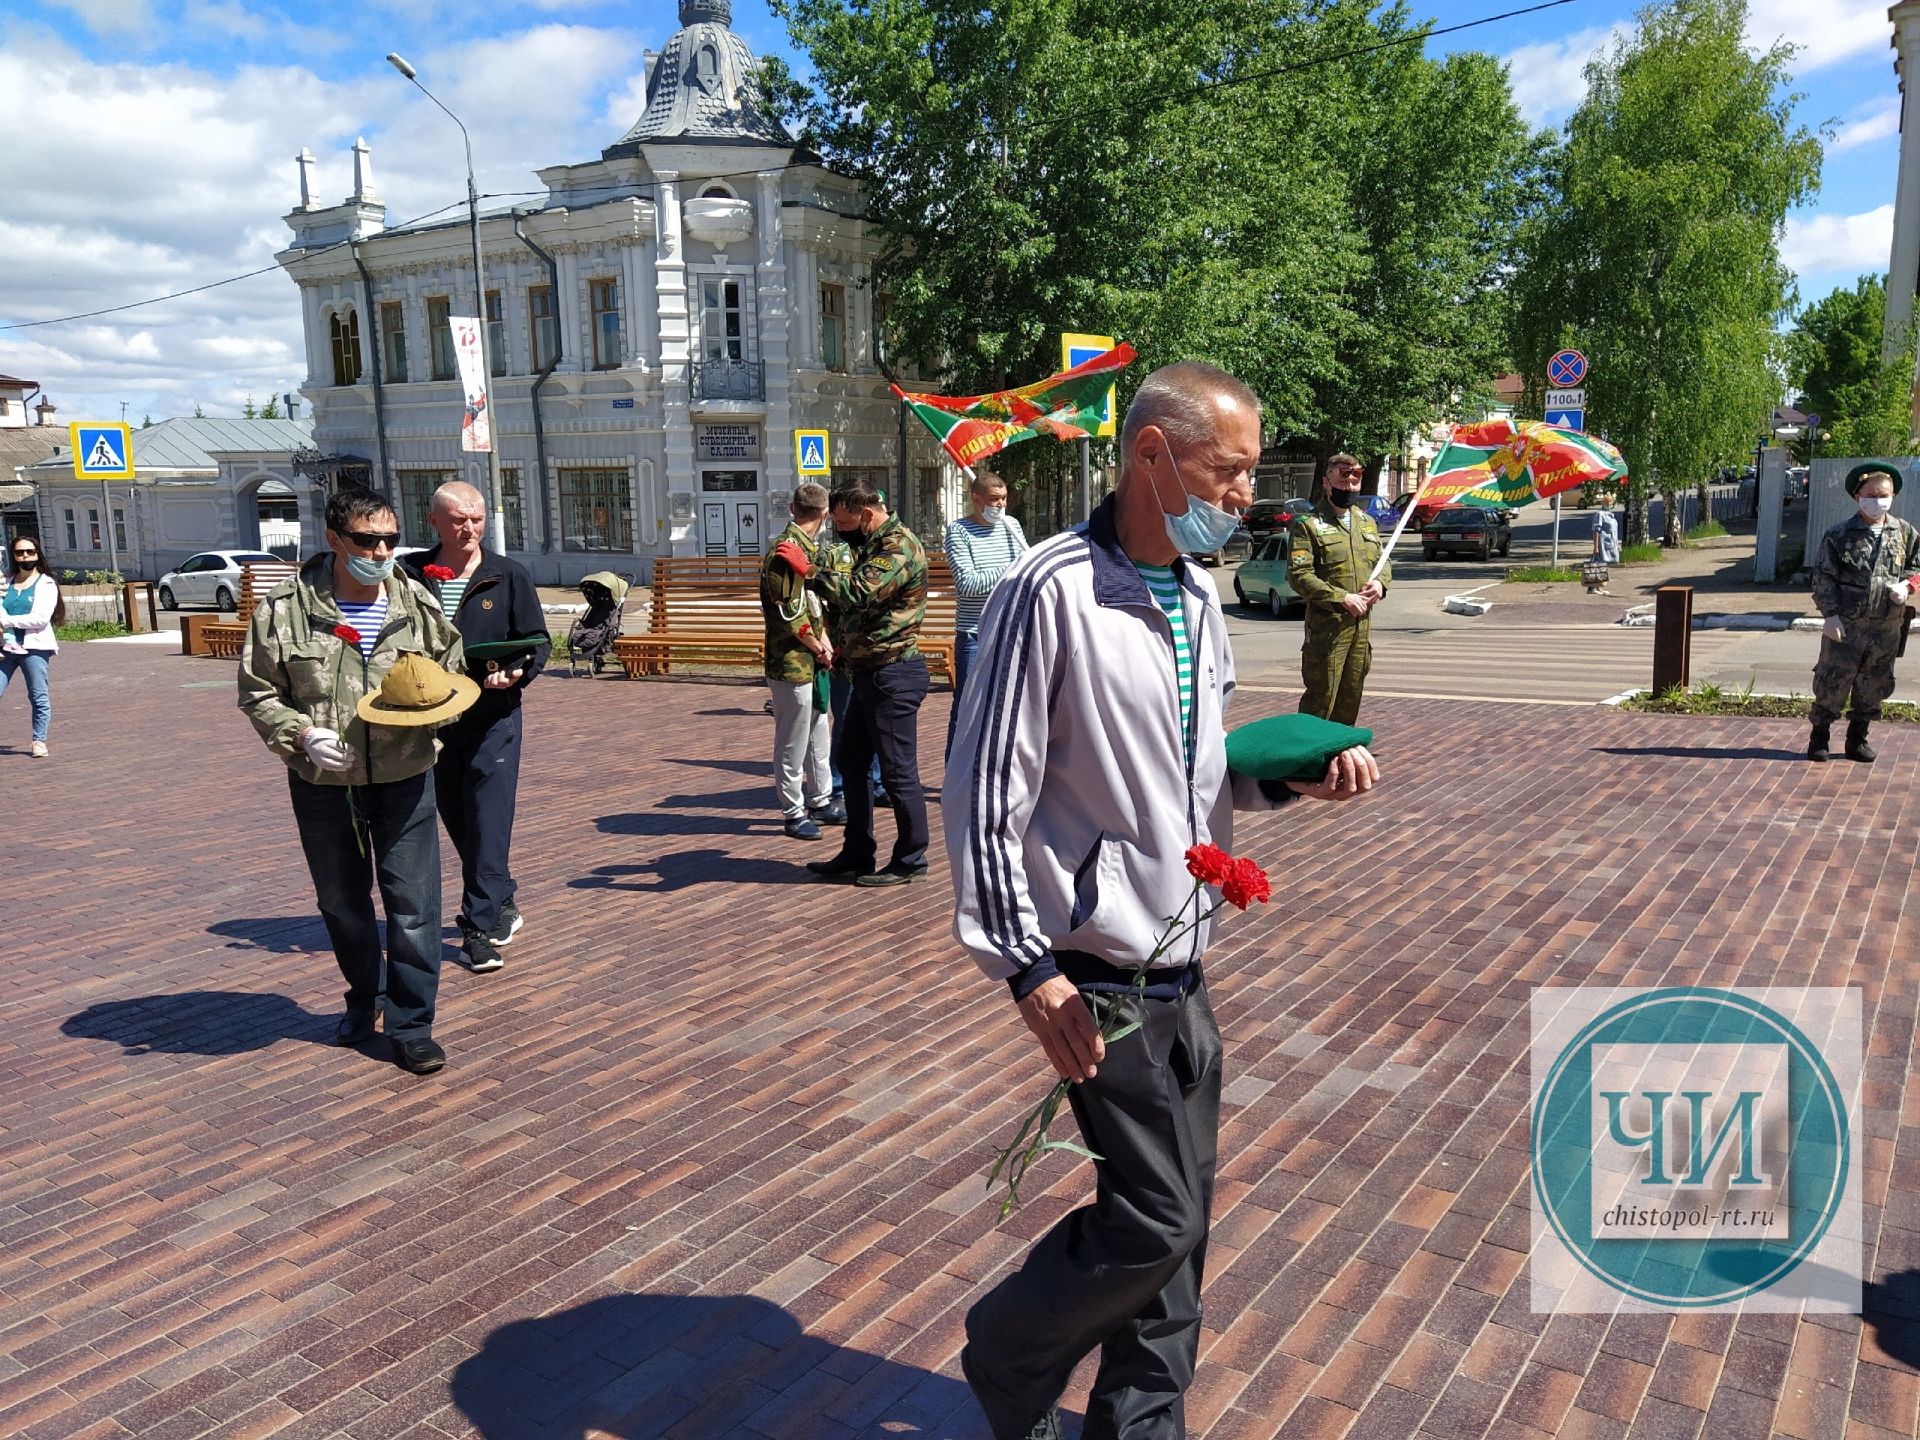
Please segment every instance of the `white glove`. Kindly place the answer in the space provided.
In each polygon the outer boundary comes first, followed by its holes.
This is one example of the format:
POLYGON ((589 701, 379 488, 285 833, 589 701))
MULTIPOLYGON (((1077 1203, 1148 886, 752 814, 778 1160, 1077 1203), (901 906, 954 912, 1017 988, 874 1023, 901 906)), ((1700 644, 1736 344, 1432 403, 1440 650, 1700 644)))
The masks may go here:
POLYGON ((1904 605, 1910 595, 1912 587, 1908 580, 1903 579, 1890 583, 1889 588, 1896 604, 1904 605))
POLYGON ((311 762, 322 770, 338 772, 348 770, 353 763, 353 748, 342 740, 337 731, 322 727, 312 727, 301 738, 301 744, 311 762))
POLYGON ((1823 636, 1837 643, 1844 642, 1845 632, 1841 619, 1837 616, 1831 616, 1826 619, 1823 629, 1823 636))

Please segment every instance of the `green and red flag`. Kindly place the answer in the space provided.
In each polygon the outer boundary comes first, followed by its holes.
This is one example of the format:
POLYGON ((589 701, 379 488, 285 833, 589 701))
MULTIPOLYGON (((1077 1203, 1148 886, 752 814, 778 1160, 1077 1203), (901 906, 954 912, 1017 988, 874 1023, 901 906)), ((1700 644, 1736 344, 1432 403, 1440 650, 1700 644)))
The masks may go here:
POLYGON ((1619 451, 1604 441, 1579 431, 1528 420, 1495 419, 1457 427, 1432 463, 1418 507, 1427 512, 1445 505, 1518 506, 1538 498, 1546 498, 1592 481, 1616 481, 1625 478, 1628 469, 1619 451))
POLYGON ((893 384, 893 393, 927 426, 952 459, 965 470, 1011 445, 1043 434, 1063 441, 1093 436, 1101 424, 1104 401, 1116 375, 1135 358, 1131 347, 1123 343, 1076 366, 1027 385, 982 395, 957 397, 908 392, 893 384))

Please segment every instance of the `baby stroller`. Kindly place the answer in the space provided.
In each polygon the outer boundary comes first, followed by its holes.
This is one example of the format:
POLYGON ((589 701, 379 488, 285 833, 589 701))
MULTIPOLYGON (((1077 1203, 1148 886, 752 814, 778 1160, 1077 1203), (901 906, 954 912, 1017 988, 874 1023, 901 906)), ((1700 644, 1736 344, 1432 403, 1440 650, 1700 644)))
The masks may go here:
POLYGON ((575 676, 577 663, 590 663, 590 675, 600 672, 603 659, 610 655, 622 629, 625 601, 633 582, 632 577, 613 572, 596 572, 583 578, 578 588, 588 603, 587 612, 573 623, 568 636, 568 664, 570 677, 575 676))

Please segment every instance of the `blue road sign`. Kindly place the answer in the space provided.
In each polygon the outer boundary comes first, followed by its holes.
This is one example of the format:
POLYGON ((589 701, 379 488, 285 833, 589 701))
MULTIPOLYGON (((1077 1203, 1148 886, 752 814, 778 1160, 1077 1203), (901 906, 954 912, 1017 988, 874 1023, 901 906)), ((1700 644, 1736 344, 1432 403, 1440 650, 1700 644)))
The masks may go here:
POLYGON ((1584 431, 1584 411, 1567 409, 1548 413, 1545 418, 1546 423, 1552 427, 1584 431))
POLYGON ((134 479, 130 430, 126 425, 118 423, 95 424, 76 422, 69 425, 75 477, 80 480, 134 479))
POLYGON ((1588 364, 1586 357, 1578 350, 1563 349, 1550 358, 1547 371, 1549 384, 1554 388, 1563 389, 1578 386, 1587 374, 1588 364))

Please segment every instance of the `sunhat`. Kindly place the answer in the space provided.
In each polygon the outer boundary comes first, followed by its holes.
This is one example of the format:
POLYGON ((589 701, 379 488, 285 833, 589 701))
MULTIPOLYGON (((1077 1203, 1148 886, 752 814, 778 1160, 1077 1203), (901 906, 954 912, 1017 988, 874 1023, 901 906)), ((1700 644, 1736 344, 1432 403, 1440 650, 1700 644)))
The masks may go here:
POLYGON ((457 717, 474 704, 481 694, 479 684, 465 675, 453 675, 425 655, 410 653, 402 655, 388 671, 377 691, 361 698, 356 707, 357 716, 371 724, 400 727, 432 725, 457 717))

